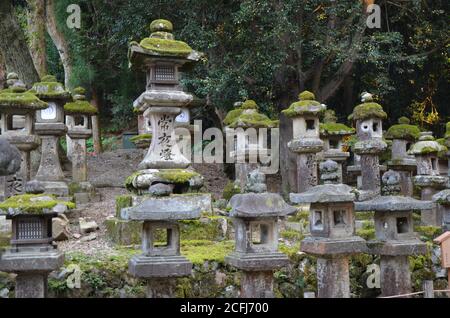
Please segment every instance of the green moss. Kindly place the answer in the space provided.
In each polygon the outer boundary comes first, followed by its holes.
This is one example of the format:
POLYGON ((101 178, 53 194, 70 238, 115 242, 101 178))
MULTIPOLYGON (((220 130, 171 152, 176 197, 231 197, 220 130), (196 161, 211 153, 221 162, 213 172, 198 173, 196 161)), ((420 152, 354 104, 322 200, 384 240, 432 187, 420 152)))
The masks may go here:
POLYGON ((393 125, 387 132, 385 137, 388 139, 405 139, 411 141, 415 141, 419 139, 421 131, 420 131, 419 127, 413 125, 403 124, 399 124, 397 125, 393 125))
POLYGON ((369 103, 364 103, 357 106, 355 108, 353 112, 349 117, 349 120, 363 120, 367 119, 372 118, 386 119, 388 117, 387 115, 380 104, 373 102, 367 102, 369 103))
POLYGON ((299 99, 299 100, 304 101, 311 101, 315 100, 315 96, 314 93, 313 93, 309 91, 304 91, 298 95, 299 99))
POLYGON ((83 87, 78 87, 73 90, 73 94, 80 95, 85 95, 86 91, 83 87))
POLYGON ((370 240, 374 240, 376 237, 375 233, 375 229, 360 229, 356 231, 356 234, 362 238, 369 241, 370 240))
POLYGON ((56 83, 57 81, 56 77, 52 75, 46 75, 41 78, 41 82, 56 83))
POLYGON ((173 30, 173 25, 170 21, 163 19, 159 19, 152 21, 152 23, 150 25, 150 30, 152 33, 155 32, 172 32, 173 30))
POLYGON ((414 230, 419 234, 420 234, 421 238, 426 241, 431 241, 437 237, 443 233, 441 232, 443 232, 441 227, 427 226, 415 226, 414 230))
POLYGON ((0 109, 23 109, 38 110, 47 108, 48 104, 42 101, 37 97, 33 94, 29 92, 18 93, 11 90, 2 90, 0 93, 0 109))
POLYGON ((152 139, 152 134, 140 134, 142 135, 138 135, 131 138, 130 139, 131 142, 135 142, 152 139))
POLYGON ((120 217, 122 208, 126 208, 131 207, 133 203, 133 197, 130 195, 120 195, 122 196, 117 196, 115 202, 116 213, 116 217, 120 217))
POLYGON ((139 170, 128 177, 127 178, 125 181, 125 187, 129 192, 136 193, 136 190, 133 185, 133 181, 139 176, 142 174, 139 170))
POLYGON ((232 181, 231 181, 227 183, 227 184, 224 188, 222 196, 225 200, 229 201, 234 195, 242 193, 241 192, 241 190, 239 186, 237 185, 232 181))
POLYGON ((182 169, 168 169, 166 170, 161 170, 161 171, 157 173, 157 176, 172 183, 179 184, 189 183, 189 182, 192 178, 200 176, 199 174, 193 171, 186 170, 182 169))
POLYGON ((189 45, 184 42, 180 41, 165 39, 155 38, 149 37, 151 38, 146 38, 141 41, 140 44, 141 47, 154 53, 154 54, 166 56, 185 57, 191 54, 193 50, 189 45))
POLYGON ((240 108, 236 109, 234 109, 229 112, 228 113, 224 120, 224 124, 227 126, 231 125, 243 112, 244 110, 240 108))
POLYGON ((351 128, 344 124, 338 123, 333 123, 329 122, 331 123, 324 123, 320 124, 320 130, 322 134, 335 135, 350 135, 355 133, 355 129, 351 128))
MULTIPOLYGON (((313 100, 302 100, 300 101, 292 104, 289 108, 282 111, 283 114, 288 117, 295 117, 301 115, 308 114, 312 113, 310 109, 310 105, 311 106, 321 107, 321 103, 318 102, 313 100)), ((324 107, 318 112, 322 112, 326 110, 326 107, 324 107)))
POLYGON ((257 103, 253 100, 247 100, 242 104, 241 108, 244 109, 258 109, 257 103))
POLYGON ((48 210, 53 209, 56 205, 61 204, 66 205, 70 209, 74 209, 76 205, 72 202, 60 201, 55 198, 55 196, 47 195, 36 195, 27 194, 23 195, 19 195, 11 197, 5 201, 0 204, 0 210, 6 211, 6 212, 10 209, 15 209, 19 210, 23 213, 30 214, 42 214, 48 210), (38 200, 43 197, 49 197, 53 199, 48 201, 38 200))
POLYGON ((235 128, 241 127, 244 128, 250 128, 248 127, 257 128, 273 128, 278 126, 279 122, 278 120, 272 120, 268 117, 255 111, 255 113, 248 113, 244 112, 233 121, 228 127, 235 128))
POLYGON ((225 257, 231 253, 234 249, 234 241, 229 241, 217 242, 202 240, 194 240, 190 241, 182 241, 181 246, 181 253, 189 260, 195 265, 203 265, 207 261, 212 261, 220 263, 224 263, 225 257))
POLYGON ((44 77, 42 82, 35 83, 32 88, 29 92, 35 95, 40 98, 55 99, 63 99, 70 100, 71 96, 70 92, 66 91, 61 83, 56 82, 56 79, 51 81, 43 81, 48 79, 44 77))
POLYGON ((446 125, 446 129, 445 138, 450 138, 450 123, 449 121, 446 125))
POLYGON ((402 125, 410 125, 410 119, 406 117, 400 117, 398 121, 399 124, 402 125))
POLYGON ((288 221, 291 222, 309 221, 309 216, 310 212, 308 211, 303 210, 299 210, 296 214, 288 217, 288 221))
POLYGON ((356 215, 356 220, 374 220, 374 212, 357 212, 356 215))
POLYGON ((88 115, 93 115, 97 114, 98 110, 87 101, 81 100, 77 100, 77 101, 65 104, 64 106, 64 110, 66 114, 73 115, 79 114, 88 115))
POLYGON ((293 230, 285 230, 280 232, 280 237, 291 241, 299 241, 303 239, 304 237, 300 232, 293 230))
POLYGON ((279 250, 280 252, 285 254, 291 259, 295 259, 298 255, 300 251, 301 244, 302 243, 298 242, 294 244, 288 244, 280 243, 279 246, 279 250))

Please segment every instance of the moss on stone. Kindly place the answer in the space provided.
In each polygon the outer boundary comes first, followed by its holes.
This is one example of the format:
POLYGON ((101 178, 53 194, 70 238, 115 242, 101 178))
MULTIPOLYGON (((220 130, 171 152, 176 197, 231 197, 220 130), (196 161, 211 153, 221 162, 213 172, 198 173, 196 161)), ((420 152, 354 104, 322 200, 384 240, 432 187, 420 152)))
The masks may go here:
POLYGON ((66 114, 73 115, 81 114, 84 115, 93 115, 97 114, 98 110, 87 101, 83 100, 78 100, 73 102, 64 105, 64 110, 66 114))
POLYGON ((74 209, 76 205, 72 202, 61 201, 57 200, 55 196, 49 195, 38 195, 26 194, 24 195, 19 195, 11 197, 5 201, 0 204, 0 209, 7 213, 9 209, 20 210, 21 213, 28 214, 42 214, 54 208, 56 205, 61 204, 66 205, 70 209, 74 209), (49 196, 53 200, 40 200, 40 198, 48 198, 49 196))
POLYGON ((369 103, 364 103, 359 105, 355 107, 353 113, 349 116, 349 120, 365 120, 370 118, 374 118, 385 119, 388 117, 386 113, 380 104, 373 102, 367 102, 369 103))
POLYGON ((235 118, 233 122, 228 126, 231 128, 239 128, 237 127, 246 128, 273 128, 279 125, 279 120, 272 120, 264 114, 258 113, 255 109, 255 113, 248 113, 244 110, 239 116, 235 118))
POLYGON ((402 116, 404 117, 400 117, 398 121, 399 124, 404 125, 410 125, 410 119, 406 117, 402 116))
MULTIPOLYGON (((318 102, 314 100, 302 100, 300 101, 292 104, 289 108, 282 111, 283 114, 288 117, 295 117, 300 115, 304 115, 314 113, 316 113, 317 111, 312 112, 310 108, 312 105, 316 108, 321 106, 321 103, 318 102)), ((318 111, 319 113, 325 111, 327 107, 323 107, 318 111)))
POLYGON ((37 110, 46 109, 49 105, 38 98, 38 97, 30 92, 15 92, 11 89, 7 89, 9 90, 4 90, 0 91, 0 109, 22 109, 37 110))
POLYGON ((78 95, 85 95, 86 91, 83 87, 78 87, 73 90, 73 94, 78 95))
POLYGON ((419 127, 413 125, 405 124, 400 124, 396 125, 393 125, 387 132, 385 137, 388 139, 404 139, 410 141, 415 141, 419 139, 421 131, 420 131, 419 127))
POLYGON ((152 134, 140 134, 142 135, 138 135, 131 138, 130 139, 131 142, 137 142, 147 140, 151 140, 152 138, 152 134))
POLYGON ((71 93, 65 90, 63 84, 57 82, 54 76, 49 75, 43 77, 41 82, 35 83, 29 92, 33 94, 42 99, 60 99, 71 100, 71 93))
POLYGON ((200 176, 197 172, 181 169, 163 169, 165 170, 160 170, 156 175, 161 178, 175 184, 182 184, 189 183, 190 180, 195 177, 200 177, 200 176))
POLYGON ((234 195, 242 193, 241 192, 241 190, 239 186, 237 185, 232 181, 231 181, 227 183, 227 184, 224 188, 222 196, 225 200, 229 201, 234 195))
POLYGON ((130 195, 119 195, 121 196, 117 196, 115 201, 116 217, 120 218, 121 212, 122 209, 125 208, 131 207, 133 203, 133 197, 130 195))
POLYGON ((169 20, 161 19, 155 19, 150 25, 150 30, 152 33, 155 32, 173 32, 173 25, 169 20))
POLYGON ((244 110, 240 108, 230 110, 224 120, 224 124, 227 126, 231 125, 243 112, 244 110))
POLYGON ((450 123, 449 121, 446 125, 446 129, 445 138, 450 138, 450 123))
POLYGON ((204 240, 193 240, 189 241, 181 241, 181 253, 189 260, 195 265, 203 265, 207 261, 212 261, 220 263, 224 263, 225 257, 231 253, 234 249, 234 242, 230 241, 216 242, 204 240))
POLYGON ((313 93, 309 91, 304 91, 300 93, 298 97, 300 98, 298 99, 302 101, 311 100, 315 100, 315 96, 314 93, 313 93))
POLYGON ((258 109, 257 103, 253 100, 247 100, 242 104, 241 109, 258 109))
POLYGON ((355 133, 355 129, 351 128, 344 124, 338 123, 334 123, 330 122, 328 123, 324 123, 320 124, 320 130, 321 134, 328 135, 351 135, 355 133))
POLYGON ((187 57, 192 53, 193 49, 186 43, 181 41, 165 39, 155 38, 150 37, 144 39, 140 42, 140 46, 145 49, 157 55, 168 56, 183 57, 187 57))

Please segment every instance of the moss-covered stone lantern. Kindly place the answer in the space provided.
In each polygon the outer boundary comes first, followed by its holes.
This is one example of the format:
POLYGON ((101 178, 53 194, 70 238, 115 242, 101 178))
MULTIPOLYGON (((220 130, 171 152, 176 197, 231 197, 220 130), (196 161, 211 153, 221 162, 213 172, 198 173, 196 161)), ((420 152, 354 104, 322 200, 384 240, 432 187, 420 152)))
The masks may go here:
POLYGON ((333 110, 327 110, 327 112, 324 119, 324 123, 320 123, 320 133, 321 139, 324 141, 323 156, 324 161, 329 160, 335 161, 338 165, 339 182, 343 184, 343 166, 344 164, 350 156, 350 152, 344 151, 345 146, 344 143, 345 138, 352 136, 355 132, 355 130, 342 123, 337 123, 337 119, 333 110))
POLYGON ((426 244, 419 240, 413 230, 413 211, 418 210, 429 209, 432 205, 432 201, 421 201, 408 197, 400 195, 400 177, 398 173, 392 170, 387 172, 383 176, 383 195, 371 200, 364 202, 357 202, 355 207, 357 211, 375 211, 374 218, 375 222, 376 240, 368 242, 368 246, 371 254, 376 255, 381 255, 380 267, 381 269, 381 286, 382 296, 390 296, 406 294, 410 293, 412 288, 410 266, 408 256, 415 255, 424 255, 427 251, 426 244))
MULTIPOLYGON (((419 141, 413 145, 409 151, 410 154, 415 156, 417 164, 417 175, 413 178, 414 185, 421 189, 422 200, 431 200, 434 194, 446 188, 448 180, 448 178, 440 175, 438 160, 438 154, 446 148, 436 141, 431 132, 424 132, 420 134, 419 141)), ((437 226, 442 226, 443 217, 438 208, 434 207, 429 210, 422 210, 421 217, 422 223, 426 225, 437 226)))
POLYGON ((381 172, 379 159, 379 155, 387 149, 387 144, 383 140, 383 128, 382 124, 383 120, 387 118, 387 114, 384 111, 381 105, 375 102, 372 95, 365 92, 362 96, 362 104, 355 107, 353 112, 348 118, 356 123, 356 129, 358 140, 353 148, 353 152, 360 157, 361 175, 361 194, 359 198, 363 200, 369 198, 379 195, 381 190, 381 172))
MULTIPOLYGON (((182 155, 174 137, 175 123, 176 117, 182 113, 183 109, 188 107, 193 100, 193 96, 183 91, 180 83, 181 73, 187 69, 200 59, 200 54, 192 49, 188 44, 174 39, 172 23, 166 20, 156 20, 151 23, 150 28, 151 33, 150 37, 143 39, 140 43, 134 42, 130 43, 129 57, 131 65, 135 68, 146 72, 147 76, 146 90, 134 103, 135 110, 143 113, 145 118, 149 119, 152 127, 152 141, 149 151, 139 166, 140 172, 130 180, 129 186, 134 187, 136 191, 146 191, 153 183, 153 176, 161 172, 166 174, 187 173, 195 175, 197 181, 201 180, 200 176, 191 169, 191 160, 182 155)), ((203 183, 191 182, 190 186, 198 188, 203 183)), ((167 179, 166 183, 174 183, 167 179)))
POLYGON ((42 78, 41 82, 35 83, 30 91, 49 105, 46 109, 38 111, 37 114, 35 128, 36 132, 42 139, 41 160, 39 168, 35 178, 43 184, 47 193, 62 196, 67 196, 69 192, 65 177, 61 167, 58 143, 60 137, 66 134, 67 128, 64 122, 64 106, 71 98, 71 93, 65 90, 63 84, 57 82, 55 76, 47 75, 42 78))
POLYGON ((76 188, 76 193, 72 193, 80 202, 85 193, 87 196, 92 191, 92 187, 88 181, 87 160, 87 155, 86 140, 92 136, 91 121, 91 117, 97 114, 97 109, 86 100, 84 88, 79 87, 74 90, 73 95, 73 101, 64 105, 64 109, 66 116, 66 125, 68 128, 68 135, 72 141, 72 153, 71 157, 72 161, 72 179, 73 183, 71 188, 76 188))
POLYGON ((241 281, 241 290, 240 297, 245 298, 273 298, 273 271, 287 265, 289 261, 286 255, 278 251, 278 239, 279 219, 295 213, 297 209, 287 204, 280 195, 272 193, 264 192, 265 187, 254 187, 254 185, 249 183, 247 187, 253 193, 239 194, 232 197, 230 203, 232 209, 229 216, 232 217, 235 233, 235 239, 236 243, 234 252, 225 258, 226 263, 231 265, 243 271, 241 281))
POLYGON ((7 191, 9 195, 23 194, 24 186, 31 179, 30 170, 30 153, 39 146, 39 138, 35 135, 34 126, 34 121, 36 112, 46 109, 48 105, 30 92, 27 92, 24 83, 20 81, 16 73, 10 73, 7 78, 8 88, 4 90, 0 91, 0 134, 21 151, 22 159, 21 170, 11 179, 7 179, 7 191), (24 125, 19 124, 21 118, 24 118, 24 125))
POLYGON ((326 110, 326 106, 316 101, 313 93, 306 91, 299 95, 299 101, 293 104, 287 109, 283 111, 285 115, 293 120, 293 140, 288 143, 289 149, 297 155, 297 192, 301 193, 318 184, 318 179, 317 154, 323 150, 324 143, 320 138, 320 124, 319 115, 326 110))
POLYGON ((390 127, 386 134, 386 139, 392 140, 392 152, 391 159, 388 163, 388 168, 392 170, 397 171, 400 175, 400 186, 402 195, 413 197, 413 185, 412 178, 417 169, 416 159, 408 153, 413 143, 417 141, 420 135, 420 131, 419 127, 410 124, 410 120, 405 117, 401 117, 399 120, 397 125, 390 127))
POLYGON ((366 244, 365 240, 355 235, 355 221, 354 206, 355 196, 354 189, 349 186, 338 183, 338 163, 328 160, 320 165, 321 171, 321 178, 324 184, 312 188, 302 194, 291 194, 290 201, 297 204, 310 204, 310 228, 311 236, 304 239, 301 244, 301 251, 317 256, 317 266, 318 294, 319 298, 350 298, 349 257, 353 255, 366 252, 366 244))
POLYGON ((45 298, 47 294, 47 280, 48 274, 62 266, 64 261, 64 254, 56 250, 53 244, 52 229, 52 218, 58 215, 55 209, 58 205, 66 205, 67 208, 74 208, 73 203, 55 200, 55 197, 46 195, 34 195, 26 194, 12 197, 0 204, 0 215, 6 215, 7 218, 12 220, 12 232, 11 247, 0 255, 0 271, 17 274, 16 281, 16 298, 45 298))
POLYGON ((254 100, 247 100, 240 104, 228 113, 224 121, 227 140, 234 140, 234 147, 229 156, 235 161, 235 181, 237 186, 243 191, 248 181, 247 177, 249 173, 267 164, 263 159, 268 159, 269 150, 267 149, 270 129, 277 128, 279 124, 279 120, 273 120, 258 111, 258 106, 254 100), (266 140, 261 129, 266 129, 266 140))

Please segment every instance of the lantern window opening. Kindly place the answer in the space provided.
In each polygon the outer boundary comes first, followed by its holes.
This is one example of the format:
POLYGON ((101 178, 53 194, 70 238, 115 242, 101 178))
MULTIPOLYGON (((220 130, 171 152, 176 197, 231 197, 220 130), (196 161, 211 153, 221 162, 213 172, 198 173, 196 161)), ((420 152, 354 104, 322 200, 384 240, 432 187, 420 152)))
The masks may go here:
POLYGON ((400 217, 396 219, 397 229, 397 233, 400 234, 408 233, 409 231, 409 227, 408 218, 404 217, 400 217))
POLYGON ((340 144, 339 140, 334 139, 330 139, 329 141, 330 149, 334 149, 336 150, 340 148, 340 144))
POLYGON ((170 247, 172 244, 172 229, 168 228, 157 228, 153 233, 153 242, 154 242, 153 246, 156 248, 166 247, 170 247))
POLYGON ((309 130, 315 130, 316 128, 316 123, 314 119, 310 119, 306 120, 306 129, 309 130))
POLYGON ((258 245, 260 246, 269 244, 270 229, 268 224, 260 223, 256 223, 251 225, 251 231, 252 245, 258 245))
POLYGON ((313 220, 313 224, 314 228, 319 230, 323 230, 324 226, 323 213, 323 211, 317 210, 315 212, 314 210, 313 220))
POLYGON ((333 212, 333 216, 334 226, 338 227, 342 227, 346 226, 346 211, 344 210, 334 210, 333 212))

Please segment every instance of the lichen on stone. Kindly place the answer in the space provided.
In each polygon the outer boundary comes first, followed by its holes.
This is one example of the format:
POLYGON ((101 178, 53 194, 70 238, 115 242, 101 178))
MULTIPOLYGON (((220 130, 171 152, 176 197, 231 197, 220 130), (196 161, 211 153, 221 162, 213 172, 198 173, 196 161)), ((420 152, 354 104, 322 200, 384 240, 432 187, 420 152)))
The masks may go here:
MULTIPOLYGON (((443 146, 437 142, 434 138, 430 139, 426 139, 426 141, 424 137, 421 137, 421 140, 414 144, 409 151, 409 154, 416 155, 425 155, 434 153, 438 153, 446 150, 446 147, 443 146)), ((433 137, 431 136, 425 136, 428 137, 433 137)))
POLYGON ((201 175, 196 172, 182 169, 164 169, 156 173, 156 176, 160 177, 162 179, 166 180, 171 183, 178 184, 180 184, 189 183, 191 179, 197 177, 201 177, 199 176, 201 175))
POLYGON ((7 110, 21 109, 36 110, 40 110, 48 108, 48 104, 41 100, 35 95, 30 92, 16 92, 12 89, 8 89, 0 91, 0 109, 7 110))
POLYGON ((388 139, 402 139, 410 141, 415 141, 419 139, 421 131, 420 131, 419 127, 415 126, 416 125, 402 124, 398 124, 391 127, 390 127, 385 136, 388 139))
POLYGON ((133 197, 130 195, 120 195, 122 196, 117 196, 115 202, 116 213, 116 217, 120 217, 121 211, 123 208, 127 208, 132 206, 133 201, 133 197))
POLYGON ((240 108, 230 110, 224 120, 224 124, 227 126, 231 125, 236 119, 237 118, 242 114, 244 110, 240 108))
POLYGON ((331 122, 327 123, 321 123, 320 126, 320 133, 323 135, 351 135, 355 133, 355 129, 347 126, 347 125, 339 123, 334 123, 331 122))
POLYGON ((292 104, 289 108, 282 111, 283 114, 288 117, 296 117, 300 115, 304 115, 311 114, 315 115, 323 112, 326 110, 326 106, 316 101, 314 94, 308 91, 305 91, 299 94, 299 101, 292 104))
POLYGON ((373 102, 368 102, 359 105, 355 107, 353 113, 349 116, 349 120, 365 120, 370 118, 374 118, 385 119, 388 117, 387 113, 385 112, 380 104, 373 102))
POLYGON ((64 99, 68 100, 72 98, 70 92, 65 90, 63 84, 59 83, 53 75, 47 75, 42 78, 40 82, 35 83, 29 92, 33 94, 42 99, 64 99))
POLYGON ((247 100, 241 105, 241 109, 258 109, 257 103, 253 100, 247 100))
POLYGON ((269 117, 254 110, 251 113, 245 110, 228 126, 231 128, 273 128, 279 126, 279 120, 271 120, 269 117))
POLYGON ((57 200, 55 196, 49 195, 38 195, 26 194, 24 195, 19 195, 11 197, 5 201, 0 204, 0 211, 3 211, 8 214, 13 209, 14 213, 39 215, 48 212, 52 209, 57 205, 60 204, 66 205, 70 209, 74 209, 76 205, 72 202, 61 201, 57 200))
POLYGON ((186 43, 181 41, 164 39, 159 38, 155 38, 149 37, 151 38, 146 38, 141 41, 140 44, 141 47, 155 54, 160 55, 167 56, 186 57, 192 53, 193 49, 186 43))
POLYGON ((79 100, 73 102, 65 104, 64 106, 64 110, 66 114, 73 115, 79 115, 77 114, 84 115, 93 115, 97 114, 98 110, 87 101, 79 100))

